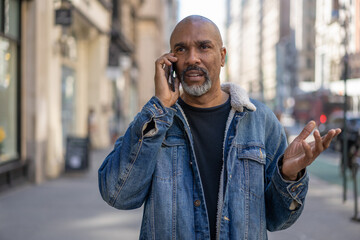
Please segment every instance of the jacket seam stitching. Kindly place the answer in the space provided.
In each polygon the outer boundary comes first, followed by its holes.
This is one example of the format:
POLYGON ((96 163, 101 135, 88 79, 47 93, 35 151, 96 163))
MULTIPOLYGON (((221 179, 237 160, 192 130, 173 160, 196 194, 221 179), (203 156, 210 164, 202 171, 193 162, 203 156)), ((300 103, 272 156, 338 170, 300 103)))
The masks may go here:
POLYGON ((154 240, 156 239, 155 234, 156 230, 155 229, 155 208, 154 203, 153 194, 151 194, 151 205, 152 217, 151 221, 152 220, 150 223, 151 234, 154 240))
POLYGON ((113 205, 114 205, 117 198, 119 197, 120 193, 124 186, 128 178, 132 171, 132 170, 137 158, 138 158, 139 153, 142 146, 143 141, 142 140, 141 138, 139 141, 140 142, 140 146, 138 148, 138 152, 137 150, 136 156, 135 156, 133 161, 131 161, 130 168, 124 179, 122 184, 120 185, 119 189, 114 198, 114 200, 112 204, 113 205))
MULTIPOLYGON (((176 210, 177 212, 176 205, 176 194, 177 188, 176 183, 177 185, 176 178, 176 171, 174 174, 174 172, 172 173, 173 177, 173 206, 172 217, 173 227, 172 232, 173 236, 172 239, 175 240, 176 240, 176 210)), ((176 164, 177 148, 175 148, 174 151, 174 153, 172 161, 173 167, 173 172, 175 167, 175 171, 176 169, 176 164)))

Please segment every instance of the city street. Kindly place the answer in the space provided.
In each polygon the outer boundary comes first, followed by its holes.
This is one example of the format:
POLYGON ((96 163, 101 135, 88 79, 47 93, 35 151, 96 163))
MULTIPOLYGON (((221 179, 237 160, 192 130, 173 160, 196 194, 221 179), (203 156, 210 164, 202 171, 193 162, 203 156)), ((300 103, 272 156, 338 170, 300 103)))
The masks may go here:
MULTIPOLYGON (((91 166, 89 172, 66 174, 59 179, 48 181, 38 186, 30 185, 20 186, 0 194, 0 240, 17 240, 21 239, 34 240, 63 240, 67 239, 78 240, 105 240, 122 239, 127 240, 138 239, 141 218, 142 214, 141 209, 128 211, 120 211, 110 207, 102 200, 98 192, 97 181, 97 170, 108 151, 94 151, 91 156, 91 166)), ((353 206, 352 195, 348 194, 348 201, 343 205, 342 200, 342 190, 339 184, 331 184, 315 176, 310 167, 311 183, 305 209, 302 216, 290 229, 274 233, 269 233, 269 240, 329 240, 334 239, 358 240, 360 235, 360 223, 349 221, 353 214, 353 206)), ((336 154, 327 151, 318 161, 323 162, 336 162, 336 154)))
MULTIPOLYGON (((206 161, 201 171, 212 187, 217 187, 221 155, 233 156, 232 152, 222 154, 220 145, 212 142, 220 137, 215 130, 213 137, 208 132, 225 123, 226 116, 213 111, 225 111, 231 105, 224 99, 230 99, 232 108, 243 113, 228 116, 238 123, 224 132, 230 144, 238 144, 235 150, 256 159, 259 166, 275 155, 268 148, 280 139, 286 141, 273 126, 275 117, 263 107, 255 103, 257 111, 251 103, 253 99, 266 104, 285 128, 286 138, 290 142, 298 135, 309 120, 315 121, 322 136, 331 129, 342 128, 345 132, 307 168, 310 183, 303 214, 290 229, 268 233, 270 240, 360 240, 360 169, 356 180, 352 179, 351 170, 357 169, 360 164, 359 148, 360 126, 360 0, 306 1, 279 0, 273 1, 203 0, 82 0, 0 0, 0 240, 133 240, 139 238, 143 208, 125 211, 112 208, 100 196, 98 185, 98 170, 104 159, 111 151, 110 142, 114 143, 138 115, 132 136, 151 136, 158 123, 167 127, 171 121, 163 108, 174 104, 178 95, 183 99, 185 109, 177 109, 177 113, 185 114, 194 135, 194 147, 200 160, 206 161), (341 172, 341 166, 348 166, 347 175, 341 172), (203 147, 198 145, 205 137, 208 142, 203 147), (202 120, 203 116, 210 120, 208 127, 202 120), (359 210, 354 210, 359 201, 359 210)), ((152 180, 158 179, 158 186, 151 186, 157 194, 148 194, 149 199, 167 191, 171 175, 171 183, 183 183, 172 179, 179 175, 188 176, 189 163, 178 161, 175 155, 187 156, 189 148, 183 142, 184 128, 180 119, 174 119, 174 125, 167 132, 160 158, 167 160, 173 158, 173 164, 158 162, 152 180)), ((260 197, 241 185, 249 179, 244 171, 253 165, 241 160, 236 163, 240 173, 235 175, 239 182, 231 193, 239 193, 235 200, 260 197)), ((195 187, 186 183, 172 188, 174 196, 184 189, 192 191, 195 187)), ((124 179, 131 175, 137 181, 146 168, 135 173, 129 164, 124 179)), ((217 198, 210 200, 212 190, 204 189, 207 202, 216 204, 217 198)), ((207 204, 194 193, 194 205, 203 207, 207 204)), ((230 214, 224 218, 229 224, 242 229, 230 214)), ((157 230, 156 238, 163 238, 161 231, 178 225, 172 223, 170 227, 162 226, 157 230)), ((162 214, 160 225, 166 223, 170 215, 162 214)), ((141 156, 142 152, 129 150, 130 155, 141 156)), ((282 169, 292 177, 297 172, 286 171, 286 163, 282 169)), ((251 180, 260 178, 250 175, 250 183, 259 186, 251 180)), ((254 225, 250 230, 256 233, 259 227, 254 225)), ((229 181, 236 171, 232 171, 227 177, 229 181)), ((187 198, 185 203, 193 204, 193 199, 187 198)), ((277 203, 270 202, 267 211, 277 203)), ((159 203, 152 210, 159 212, 159 203)), ((253 208, 244 203, 244 210, 253 208)), ((137 146, 148 145, 141 140, 137 146)), ((162 207, 167 210, 169 199, 162 207)), ((297 183, 294 192, 302 185, 297 183)), ((307 140, 311 141, 315 138, 310 135, 307 140)))

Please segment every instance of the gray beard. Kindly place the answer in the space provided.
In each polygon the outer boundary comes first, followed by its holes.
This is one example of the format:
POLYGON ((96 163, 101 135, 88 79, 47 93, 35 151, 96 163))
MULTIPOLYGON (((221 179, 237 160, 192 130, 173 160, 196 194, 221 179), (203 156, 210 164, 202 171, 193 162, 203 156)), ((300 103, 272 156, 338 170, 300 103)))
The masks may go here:
POLYGON ((197 86, 199 85, 189 86, 184 80, 184 74, 182 74, 180 81, 181 81, 182 87, 186 93, 192 96, 199 97, 203 95, 208 92, 211 89, 212 83, 211 81, 206 74, 205 78, 205 82, 201 85, 197 86))

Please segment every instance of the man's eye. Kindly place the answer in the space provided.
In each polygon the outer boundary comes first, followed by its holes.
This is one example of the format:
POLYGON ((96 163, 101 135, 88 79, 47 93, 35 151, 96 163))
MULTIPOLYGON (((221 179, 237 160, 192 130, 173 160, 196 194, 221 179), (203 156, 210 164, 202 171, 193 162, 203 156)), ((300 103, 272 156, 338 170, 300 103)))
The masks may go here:
POLYGON ((181 47, 179 47, 174 50, 177 52, 184 52, 185 50, 185 48, 181 47))
POLYGON ((208 45, 201 45, 200 48, 203 49, 207 49, 211 47, 208 45))

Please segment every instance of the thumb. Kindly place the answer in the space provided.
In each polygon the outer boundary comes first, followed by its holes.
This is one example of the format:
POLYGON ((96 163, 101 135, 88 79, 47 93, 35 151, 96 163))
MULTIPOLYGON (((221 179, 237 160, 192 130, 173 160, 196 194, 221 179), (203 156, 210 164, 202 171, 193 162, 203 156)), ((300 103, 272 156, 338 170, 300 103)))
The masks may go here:
POLYGON ((315 121, 310 121, 304 128, 301 132, 295 139, 295 141, 299 141, 300 142, 306 139, 311 133, 314 129, 315 129, 316 125, 315 121))

